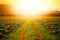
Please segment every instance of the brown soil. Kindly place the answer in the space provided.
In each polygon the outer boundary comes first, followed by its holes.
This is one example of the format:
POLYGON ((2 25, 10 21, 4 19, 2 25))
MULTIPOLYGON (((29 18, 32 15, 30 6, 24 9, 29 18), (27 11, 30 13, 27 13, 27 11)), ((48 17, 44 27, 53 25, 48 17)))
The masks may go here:
POLYGON ((32 21, 32 26, 34 30, 35 34, 36 32, 37 40, 43 40, 43 38, 36 27, 38 26, 33 22, 32 21))
POLYGON ((24 26, 22 27, 24 27, 21 33, 20 34, 19 38, 16 40, 24 40, 24 37, 28 26, 26 25, 28 24, 24 24, 24 26))

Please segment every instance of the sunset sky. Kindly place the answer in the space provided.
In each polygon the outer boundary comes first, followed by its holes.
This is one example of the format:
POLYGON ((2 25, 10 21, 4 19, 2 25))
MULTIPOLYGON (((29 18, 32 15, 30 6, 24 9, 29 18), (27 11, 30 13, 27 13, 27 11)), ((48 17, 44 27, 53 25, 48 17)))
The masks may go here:
MULTIPOLYGON (((31 16, 39 14, 43 14, 40 12, 45 12, 49 10, 60 10, 60 0, 0 0, 0 4, 10 5, 9 6, 10 8, 7 8, 10 12, 16 15, 18 15, 22 14, 24 16, 28 16, 26 15, 31 16), (10 6, 11 6, 12 7, 10 7, 10 6)), ((0 14, 1 14, 1 13, 0 12, 0 14)))

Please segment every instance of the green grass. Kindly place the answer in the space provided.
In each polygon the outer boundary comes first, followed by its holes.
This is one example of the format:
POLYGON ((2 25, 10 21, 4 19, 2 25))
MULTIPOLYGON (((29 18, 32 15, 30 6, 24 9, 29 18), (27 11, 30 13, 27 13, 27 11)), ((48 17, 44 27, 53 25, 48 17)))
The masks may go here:
MULTIPOLYGON (((60 40, 60 34, 52 34, 50 33, 51 30, 47 29, 45 26, 42 26, 40 23, 35 21, 35 24, 38 31, 39 31, 39 34, 41 34, 41 35, 44 38, 44 40, 60 40)), ((19 37, 20 33, 23 30, 24 26, 23 26, 25 22, 23 22, 23 25, 18 27, 18 28, 15 29, 12 33, 3 36, 5 36, 5 38, 3 38, 2 40, 17 40, 18 37, 19 37)), ((32 24, 29 24, 25 35, 24 40, 37 40, 37 36, 36 36, 36 33, 34 32, 34 29, 33 29, 32 24)), ((5 16, 4 19, 5 19, 5 16)), ((6 18, 7 21, 7 18, 6 18)), ((2 19, 2 18, 1 19, 2 19)), ((13 18, 12 19, 13 19, 13 18)), ((2 20, 1 20, 2 21, 2 20)), ((4 20, 5 21, 5 20, 4 20)), ((18 21, 18 20, 17 20, 18 21)))
POLYGON ((13 40, 18 38, 20 34, 20 33, 23 29, 23 26, 21 26, 17 28, 11 33, 4 36, 6 37, 1 40, 13 40))
POLYGON ((10 17, 8 16, 4 17, 6 16, 2 17, 4 16, 0 17, 0 22, 4 22, 3 23, 7 21, 8 23, 11 22, 16 21, 20 22, 21 20, 21 26, 18 27, 13 30, 14 31, 6 35, 3 34, 4 38, 1 40, 15 40, 19 37, 20 33, 23 29, 23 26, 25 22, 24 21, 19 19, 19 20, 15 17, 10 17))
POLYGON ((24 40, 37 40, 36 34, 35 33, 32 27, 32 25, 30 25, 30 27, 29 25, 25 35, 24 40))
MULTIPOLYGON (((60 40, 60 34, 53 34, 49 33, 53 30, 49 30, 48 28, 45 27, 47 26, 41 25, 41 22, 37 22, 36 20, 36 27, 41 35, 43 36, 45 40, 60 40)), ((57 20, 55 19, 59 20, 60 18, 55 17, 57 18, 54 17, 51 17, 50 16, 49 21, 51 18, 57 20)), ((48 21, 48 16, 47 19, 48 21)), ((46 20, 45 18, 44 20, 46 20)), ((41 21, 41 20, 40 19, 40 21, 41 21)))
POLYGON ((41 35, 43 36, 45 40, 55 40, 57 38, 52 34, 50 34, 50 30, 49 30, 44 27, 40 25, 38 25, 37 29, 38 29, 41 35))

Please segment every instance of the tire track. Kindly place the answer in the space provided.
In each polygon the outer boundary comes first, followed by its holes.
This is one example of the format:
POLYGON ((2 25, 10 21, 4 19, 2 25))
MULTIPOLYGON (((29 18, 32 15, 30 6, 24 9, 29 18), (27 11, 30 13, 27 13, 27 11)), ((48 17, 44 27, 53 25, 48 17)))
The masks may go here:
POLYGON ((20 34, 19 38, 16 40, 24 40, 24 38, 28 25, 26 22, 23 27, 23 29, 21 33, 20 34))
POLYGON ((41 33, 40 35, 39 32, 37 28, 36 29, 37 24, 34 23, 36 22, 32 22, 32 26, 34 30, 35 34, 36 32, 37 40, 44 40, 42 36, 41 37, 41 33))

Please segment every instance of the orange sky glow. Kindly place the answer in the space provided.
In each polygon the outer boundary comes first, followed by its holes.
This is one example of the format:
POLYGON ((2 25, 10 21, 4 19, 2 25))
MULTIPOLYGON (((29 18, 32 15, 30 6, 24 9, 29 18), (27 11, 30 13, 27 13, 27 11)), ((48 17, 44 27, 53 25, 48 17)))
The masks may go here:
MULTIPOLYGON (((28 17, 28 16, 35 16, 40 14, 41 15, 44 14, 44 12, 46 12, 51 10, 60 10, 60 0, 0 0, 0 4, 7 4, 7 5, 11 5, 12 7, 12 11, 15 12, 13 14, 15 14, 15 15, 20 15, 20 14, 22 15, 28 17)), ((46 13, 45 13, 46 14, 46 13)))

